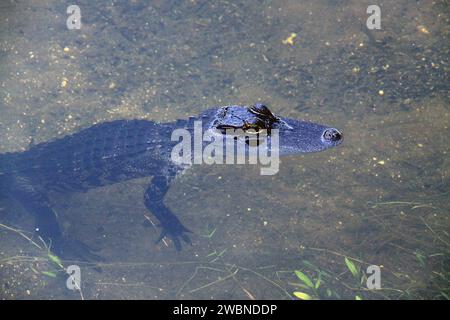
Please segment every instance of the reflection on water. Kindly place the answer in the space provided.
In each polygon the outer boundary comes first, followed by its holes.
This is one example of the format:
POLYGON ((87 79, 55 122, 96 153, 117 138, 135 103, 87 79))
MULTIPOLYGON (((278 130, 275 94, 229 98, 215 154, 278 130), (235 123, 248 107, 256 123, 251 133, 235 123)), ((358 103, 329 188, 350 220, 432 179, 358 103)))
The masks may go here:
MULTIPOLYGON (((170 190, 165 202, 193 232, 193 246, 178 252, 162 244, 154 245, 159 230, 141 226, 146 217, 154 220, 141 201, 148 179, 141 179, 81 193, 51 196, 65 231, 97 248, 107 261, 100 266, 81 264, 84 298, 292 299, 297 291, 316 298, 448 299, 449 267, 449 147, 448 6, 446 1, 415 3, 407 1, 381 1, 382 30, 372 31, 365 28, 367 1, 246 1, 242 3, 223 1, 79 1, 83 22, 80 30, 67 30, 66 23, 68 1, 8 1, 0 3, 0 152, 25 150, 31 141, 42 142, 109 119, 144 118, 166 122, 196 114, 214 105, 266 103, 278 114, 325 123, 343 129, 346 139, 341 147, 321 153, 284 158, 275 177, 260 176, 258 168, 243 166, 202 166, 186 172, 170 190), (364 277, 368 265, 380 265, 382 290, 366 290, 364 277), (314 282, 321 277, 319 289, 305 288, 293 271, 299 270, 314 282)), ((0 275, 2 298, 80 298, 80 293, 67 290, 61 268, 26 238, 34 223, 16 203, 0 198, 1 229, 0 275)))

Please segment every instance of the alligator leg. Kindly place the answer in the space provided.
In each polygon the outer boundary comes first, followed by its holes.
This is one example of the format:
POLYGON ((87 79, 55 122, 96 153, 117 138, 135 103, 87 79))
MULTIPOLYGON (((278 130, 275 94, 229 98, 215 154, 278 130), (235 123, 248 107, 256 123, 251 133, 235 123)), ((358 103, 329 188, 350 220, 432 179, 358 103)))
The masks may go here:
POLYGON ((148 208, 159 221, 162 228, 161 234, 157 240, 156 243, 160 242, 166 235, 171 238, 177 251, 181 250, 181 244, 180 239, 189 244, 192 244, 190 238, 185 234, 191 231, 184 227, 177 217, 173 214, 169 208, 167 208, 163 202, 164 197, 168 190, 173 177, 159 176, 155 176, 146 191, 144 198, 146 207, 148 208))
POLYGON ((95 261, 102 260, 102 258, 94 254, 90 248, 82 242, 64 237, 61 231, 56 214, 50 206, 48 197, 43 187, 41 187, 30 178, 21 176, 17 176, 12 179, 10 187, 9 194, 13 199, 17 201, 30 213, 35 217, 35 232, 56 255, 66 258, 80 258, 86 261, 95 261))

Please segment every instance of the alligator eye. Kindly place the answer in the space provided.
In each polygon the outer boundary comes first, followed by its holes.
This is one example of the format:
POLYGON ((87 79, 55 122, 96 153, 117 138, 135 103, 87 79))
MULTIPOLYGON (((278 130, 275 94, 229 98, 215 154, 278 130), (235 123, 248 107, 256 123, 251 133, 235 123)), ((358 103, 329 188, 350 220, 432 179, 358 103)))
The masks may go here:
POLYGON ((342 139, 342 135, 337 129, 331 128, 330 129, 326 129, 323 134, 323 136, 324 140, 328 141, 332 141, 334 142, 338 141, 342 139))
POLYGON ((256 135, 262 132, 263 128, 256 125, 252 126, 250 126, 242 129, 248 134, 255 135, 256 135))

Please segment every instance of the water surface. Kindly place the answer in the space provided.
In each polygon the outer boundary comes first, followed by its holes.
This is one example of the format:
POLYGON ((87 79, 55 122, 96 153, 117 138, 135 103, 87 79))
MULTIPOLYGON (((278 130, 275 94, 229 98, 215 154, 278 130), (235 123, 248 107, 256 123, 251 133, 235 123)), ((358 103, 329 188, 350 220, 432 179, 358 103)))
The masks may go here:
POLYGON ((276 113, 295 118, 306 119, 340 128, 346 137, 343 146, 325 152, 284 158, 277 176, 259 176, 259 169, 248 166, 198 166, 187 172, 171 187, 165 202, 193 232, 193 246, 177 252, 170 243, 153 244, 160 230, 142 226, 147 217, 157 222, 142 204, 143 192, 150 179, 141 179, 93 190, 83 194, 51 195, 65 232, 99 249, 106 262, 100 265, 82 264, 82 292, 66 290, 64 272, 41 250, 23 236, 32 236, 33 220, 19 205, 0 199, 0 296, 5 299, 43 298, 86 299, 295 299, 293 292, 303 292, 320 299, 448 299, 449 293, 449 122, 449 10, 447 1, 381 1, 381 30, 370 31, 366 27, 368 1, 198 1, 79 1, 82 17, 81 30, 68 30, 66 25, 68 1, 7 1, 0 3, 0 153, 27 149, 30 142, 36 143, 63 136, 102 121, 137 118, 170 122, 215 106, 264 102, 276 113), (368 290, 361 279, 369 265, 381 266, 382 290, 368 290), (321 274, 319 290, 304 287, 293 271, 300 270, 315 282, 321 274), (356 278, 349 270, 345 256, 360 270, 356 278))

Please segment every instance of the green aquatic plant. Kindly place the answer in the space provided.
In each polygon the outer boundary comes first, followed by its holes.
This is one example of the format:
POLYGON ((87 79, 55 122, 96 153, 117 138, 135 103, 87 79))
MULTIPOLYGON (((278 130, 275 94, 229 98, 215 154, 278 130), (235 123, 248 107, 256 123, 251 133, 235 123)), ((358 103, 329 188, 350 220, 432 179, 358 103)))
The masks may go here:
POLYGON ((356 266, 351 260, 346 257, 345 256, 344 261, 347 267, 355 279, 359 279, 359 275, 360 273, 357 267, 356 266))
POLYGON ((325 271, 321 270, 316 266, 310 262, 304 259, 303 263, 305 266, 305 271, 294 270, 294 274, 302 282, 294 284, 303 290, 303 291, 294 290, 293 295, 297 298, 303 300, 315 300, 322 299, 339 298, 339 296, 336 292, 326 285, 326 284, 332 280, 331 274, 325 271), (326 277, 327 281, 323 281, 326 277), (314 276, 307 275, 309 274, 314 276))
POLYGON ((43 271, 41 272, 44 276, 45 275, 49 277, 56 278, 57 276, 57 274, 53 272, 49 271, 43 271))
POLYGON ((294 296, 302 300, 311 300, 314 298, 312 297, 308 294, 303 292, 296 291, 292 293, 294 294, 294 296))
POLYGON ((47 253, 49 254, 47 254, 50 261, 54 263, 57 266, 62 269, 64 269, 64 265, 63 267, 62 261, 59 257, 49 252, 47 253))
POLYGON ((313 282, 306 274, 298 270, 295 270, 294 272, 298 279, 303 283, 298 286, 301 287, 311 292, 309 293, 298 291, 294 291, 293 294, 296 297, 302 300, 309 300, 318 299, 319 297, 317 290, 320 286, 320 277, 316 282, 317 286, 313 282))
POLYGON ((46 248, 48 261, 50 261, 53 266, 53 270, 49 271, 41 271, 42 274, 52 278, 56 278, 58 274, 65 273, 65 268, 60 257, 50 252, 49 248, 46 248))
POLYGON ((367 276, 361 272, 361 266, 356 261, 357 259, 351 258, 343 255, 344 259, 342 267, 347 269, 351 273, 354 284, 351 284, 346 281, 343 276, 346 272, 335 273, 330 271, 326 271, 321 269, 312 263, 306 260, 302 261, 305 268, 301 270, 294 270, 294 274, 300 281, 300 283, 293 283, 301 290, 296 290, 293 292, 293 296, 302 300, 325 299, 341 299, 341 296, 336 289, 341 288, 345 291, 349 291, 354 292, 354 300, 363 300, 363 296, 362 293, 367 291, 364 285, 367 276))
POLYGON ((426 265, 425 261, 426 257, 422 251, 420 250, 416 250, 414 253, 416 258, 421 266, 423 267, 427 266, 426 265))
POLYGON ((315 286, 307 275, 301 272, 301 271, 296 270, 294 271, 296 275, 302 282, 306 284, 306 286, 310 288, 315 289, 315 286))

